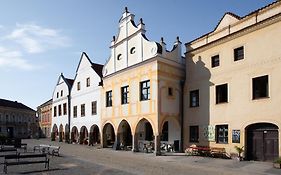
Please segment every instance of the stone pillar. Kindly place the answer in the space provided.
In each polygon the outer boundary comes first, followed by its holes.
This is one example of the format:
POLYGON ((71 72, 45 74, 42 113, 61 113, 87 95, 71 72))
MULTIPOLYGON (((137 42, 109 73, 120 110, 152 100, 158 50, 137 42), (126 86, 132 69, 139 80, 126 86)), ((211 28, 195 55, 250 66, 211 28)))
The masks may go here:
POLYGON ((132 138, 132 151, 134 152, 138 152, 139 151, 138 146, 138 141, 137 137, 138 137, 137 133, 133 135, 132 138))
POLYGON ((154 142, 155 141, 154 147, 155 151, 156 152, 154 152, 156 156, 157 156, 161 155, 160 144, 160 135, 156 135, 154 136, 155 138, 154 142))
POLYGON ((120 133, 116 133, 118 134, 115 136, 115 141, 113 147, 114 150, 120 150, 120 133))

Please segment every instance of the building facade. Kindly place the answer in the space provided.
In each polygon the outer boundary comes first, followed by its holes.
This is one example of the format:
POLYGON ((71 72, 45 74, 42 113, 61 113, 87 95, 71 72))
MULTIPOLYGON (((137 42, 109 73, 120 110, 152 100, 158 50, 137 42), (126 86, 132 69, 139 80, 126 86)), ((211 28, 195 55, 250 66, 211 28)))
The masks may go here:
POLYGON ((71 92, 71 136, 72 142, 77 142, 87 144, 91 144, 100 143, 100 134, 101 104, 102 78, 102 71, 103 65, 92 63, 88 57, 86 53, 82 53, 80 61, 77 68, 76 74, 71 92))
POLYGON ((40 131, 39 136, 42 137, 49 137, 51 136, 52 120, 52 99, 51 99, 37 107, 38 120, 39 120, 40 131))
POLYGON ((273 160, 281 155, 281 137, 279 131, 281 124, 281 112, 278 107, 281 100, 280 88, 281 84, 280 78, 281 56, 280 42, 281 34, 281 2, 277 1, 242 17, 227 12, 219 22, 215 30, 195 40, 185 44, 186 48, 186 71, 185 94, 184 145, 187 147, 193 144, 205 146, 218 147, 226 148, 227 153, 236 152, 234 146, 244 147, 245 150, 244 155, 248 160, 273 160))
POLYGON ((166 144, 175 145, 175 149, 179 151, 181 142, 181 121, 182 115, 181 110, 182 104, 182 87, 181 83, 185 78, 185 60, 181 55, 181 42, 177 39, 172 50, 168 52, 162 38, 160 43, 147 40, 145 33, 145 25, 142 18, 137 26, 134 21, 134 15, 129 12, 126 8, 119 22, 119 32, 117 37, 113 37, 110 48, 111 54, 103 69, 102 113, 101 125, 102 129, 102 143, 104 147, 112 146, 116 149, 131 148, 135 151, 141 151, 150 149, 157 154, 160 153, 161 144, 166 144))
POLYGON ((65 78, 63 74, 62 73, 59 77, 53 93, 52 100, 53 98, 52 109, 52 136, 52 140, 57 140, 61 141, 65 140, 68 141, 70 137, 70 115, 70 105, 71 107, 70 100, 70 94, 73 83, 74 80, 72 79, 65 78))
POLYGON ((38 120, 36 116, 36 111, 23 104, 16 101, 12 101, 3 99, 0 99, 0 132, 1 136, 4 136, 10 138, 35 138, 38 134, 39 129, 38 120))

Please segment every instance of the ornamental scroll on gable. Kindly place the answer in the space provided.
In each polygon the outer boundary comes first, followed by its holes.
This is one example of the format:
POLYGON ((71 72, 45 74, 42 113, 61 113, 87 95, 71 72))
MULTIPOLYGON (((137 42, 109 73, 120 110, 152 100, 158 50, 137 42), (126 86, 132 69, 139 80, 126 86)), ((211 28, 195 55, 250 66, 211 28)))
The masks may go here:
MULTIPOLYGON (((130 13, 126 7, 119 21, 119 32, 116 37, 114 35, 110 45, 111 54, 105 65, 103 69, 103 78, 111 74, 124 69, 133 65, 137 64, 154 57, 158 55, 163 55, 164 51, 166 54, 166 50, 163 43, 163 45, 156 42, 148 40, 145 35, 146 30, 145 29, 145 25, 143 22, 142 18, 140 18, 139 23, 135 25, 134 17, 135 19, 135 15, 130 13)), ((175 45, 174 48, 178 48, 175 45)), ((180 58, 181 60, 181 55, 180 58)))

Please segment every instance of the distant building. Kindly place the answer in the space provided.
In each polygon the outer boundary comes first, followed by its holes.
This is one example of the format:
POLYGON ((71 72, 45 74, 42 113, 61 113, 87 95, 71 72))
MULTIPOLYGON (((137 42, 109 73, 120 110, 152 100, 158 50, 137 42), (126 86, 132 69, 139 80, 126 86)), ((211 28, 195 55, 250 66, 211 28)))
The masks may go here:
POLYGON ((51 99, 37 107, 38 118, 39 120, 40 131, 39 136, 42 137, 50 137, 51 135, 52 117, 52 99, 51 99))
POLYGON ((30 138, 35 137, 38 133, 38 119, 36 116, 36 111, 25 105, 16 101, 11 101, 3 99, 0 99, 0 134, 7 137, 12 138, 30 138))
POLYGON ((52 134, 54 135, 54 139, 56 140, 63 141, 65 138, 65 133, 67 133, 67 139, 69 139, 70 123, 70 105, 71 107, 70 100, 71 98, 70 93, 74 80, 72 79, 65 78, 63 74, 62 73, 59 77, 53 93, 52 100, 53 98, 52 109, 52 134))
POLYGON ((281 96, 280 90, 281 84, 281 1, 277 1, 242 17, 240 17, 232 13, 226 13, 219 22, 217 26, 213 31, 194 40, 186 44, 186 58, 185 109, 184 131, 185 135, 184 140, 186 147, 193 144, 205 146, 218 147, 225 148, 228 153, 236 153, 235 146, 244 147, 246 159, 271 161, 280 156, 281 152, 281 136, 280 132, 281 124, 281 112, 280 108, 281 96))

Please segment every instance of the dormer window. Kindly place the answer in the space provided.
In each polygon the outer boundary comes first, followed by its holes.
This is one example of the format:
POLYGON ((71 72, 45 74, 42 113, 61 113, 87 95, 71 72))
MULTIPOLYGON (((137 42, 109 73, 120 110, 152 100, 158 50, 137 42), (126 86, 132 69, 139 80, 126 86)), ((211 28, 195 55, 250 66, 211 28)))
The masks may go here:
POLYGON ((132 47, 130 50, 130 54, 134 54, 135 52, 135 47, 132 47))
POLYGON ((61 98, 63 95, 63 90, 61 90, 61 98))
POLYGON ((57 92, 57 98, 59 98, 59 92, 57 92))
POLYGON ((89 87, 90 85, 90 78, 89 76, 86 80, 86 87, 89 87))
POLYGON ((120 54, 117 56, 117 60, 121 60, 122 58, 122 54, 120 54))
POLYGON ((78 82, 77 85, 77 89, 79 92, 80 88, 80 82, 78 82))

